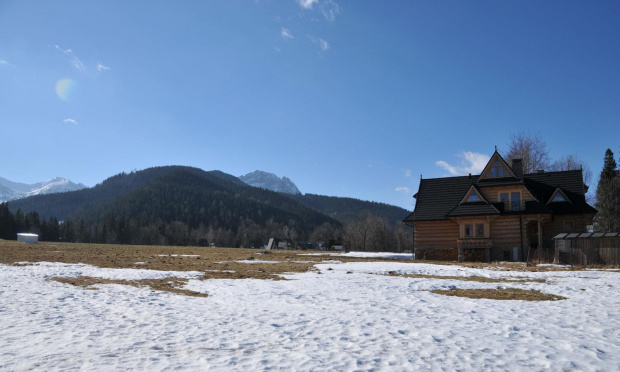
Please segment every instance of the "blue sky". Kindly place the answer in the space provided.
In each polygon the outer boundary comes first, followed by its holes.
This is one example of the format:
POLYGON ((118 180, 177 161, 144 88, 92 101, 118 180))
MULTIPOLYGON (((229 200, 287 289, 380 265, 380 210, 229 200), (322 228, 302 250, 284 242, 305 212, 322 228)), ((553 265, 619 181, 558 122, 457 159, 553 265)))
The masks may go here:
POLYGON ((259 169, 291 178, 303 193, 343 196, 388 203, 411 209, 420 178, 447 176, 477 170, 497 147, 505 149, 511 133, 522 131, 541 134, 553 159, 577 153, 598 176, 607 147, 620 154, 620 1, 346 1, 342 0, 118 1, 0 1, 0 118, 2 138, 0 176, 14 181, 30 183, 60 176, 92 186, 115 174, 159 165, 186 165, 240 175, 259 169))

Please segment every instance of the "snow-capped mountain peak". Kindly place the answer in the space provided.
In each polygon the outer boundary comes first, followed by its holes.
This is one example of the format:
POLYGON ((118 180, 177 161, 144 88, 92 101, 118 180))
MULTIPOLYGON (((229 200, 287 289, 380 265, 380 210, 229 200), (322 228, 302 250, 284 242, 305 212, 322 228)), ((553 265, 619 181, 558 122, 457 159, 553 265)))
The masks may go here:
POLYGON ((34 195, 56 193, 61 192, 74 191, 86 188, 86 186, 80 183, 76 184, 62 177, 56 177, 50 180, 30 184, 15 182, 0 177, 0 202, 3 202, 18 199, 34 195))

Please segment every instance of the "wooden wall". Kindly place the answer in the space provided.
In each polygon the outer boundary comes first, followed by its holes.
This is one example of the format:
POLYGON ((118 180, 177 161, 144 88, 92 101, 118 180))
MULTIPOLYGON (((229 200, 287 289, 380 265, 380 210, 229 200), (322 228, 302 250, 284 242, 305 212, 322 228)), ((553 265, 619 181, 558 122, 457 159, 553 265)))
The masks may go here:
POLYGON ((509 252, 510 260, 516 259, 520 259, 522 241, 522 237, 524 247, 528 246, 526 237, 527 231, 524 223, 522 230, 520 227, 520 223, 522 223, 518 215, 512 215, 508 216, 501 216, 496 218, 491 221, 490 234, 490 238, 492 239, 493 249, 491 253, 491 260, 506 260, 505 252, 509 252), (517 248, 518 255, 516 257, 512 254, 515 247, 517 248))
POLYGON ((561 233, 578 233, 587 232, 587 225, 590 224, 591 218, 585 215, 555 215, 552 221, 543 224, 543 246, 546 247, 553 248, 554 244, 552 238, 561 233), (574 229, 570 231, 566 229, 566 222, 573 221, 574 229))
POLYGON ((521 230, 520 225, 520 220, 518 215, 512 215, 508 216, 501 216, 496 218, 491 221, 490 234, 493 244, 493 246, 504 247, 521 247, 521 238, 523 235, 523 241, 525 242, 526 233, 525 226, 521 230))
POLYGON ((415 223, 414 234, 414 248, 456 248, 459 237, 459 226, 456 222, 450 221, 421 221, 415 223))

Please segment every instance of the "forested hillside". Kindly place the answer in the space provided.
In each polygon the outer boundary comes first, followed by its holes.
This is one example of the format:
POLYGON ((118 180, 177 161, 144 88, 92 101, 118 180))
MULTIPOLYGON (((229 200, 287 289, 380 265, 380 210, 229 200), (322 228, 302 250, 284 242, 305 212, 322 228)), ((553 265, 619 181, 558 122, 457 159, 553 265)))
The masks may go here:
POLYGON ((339 222, 279 193, 247 186, 235 177, 217 171, 206 172, 196 168, 184 167, 162 167, 113 176, 91 189, 68 193, 40 196, 20 200, 10 204, 10 209, 18 215, 37 213, 37 219, 47 221, 51 216, 64 221, 65 239, 69 240, 114 243, 195 245, 214 244, 224 246, 259 246, 266 243, 269 237, 280 236, 294 240, 307 237, 312 230, 326 223, 340 227, 339 222))
POLYGON ((173 245, 213 245, 231 247, 258 247, 266 244, 271 237, 286 238, 294 244, 300 241, 311 241, 328 246, 345 243, 350 249, 367 250, 403 250, 410 246, 410 235, 400 222, 409 212, 399 207, 347 198, 312 195, 291 195, 249 186, 234 176, 218 171, 207 172, 197 168, 176 166, 167 166, 116 175, 89 189, 57 194, 35 196, 3 204, 0 210, 0 238, 15 239, 16 232, 32 232, 40 234, 40 240, 79 242, 173 245))
POLYGON ((386 219, 393 227, 402 223, 402 221, 410 212, 405 209, 395 206, 382 203, 368 201, 364 201, 357 199, 342 197, 325 196, 312 194, 306 194, 304 195, 290 195, 288 196, 302 203, 308 207, 327 215, 345 224, 363 217, 368 213, 386 219))

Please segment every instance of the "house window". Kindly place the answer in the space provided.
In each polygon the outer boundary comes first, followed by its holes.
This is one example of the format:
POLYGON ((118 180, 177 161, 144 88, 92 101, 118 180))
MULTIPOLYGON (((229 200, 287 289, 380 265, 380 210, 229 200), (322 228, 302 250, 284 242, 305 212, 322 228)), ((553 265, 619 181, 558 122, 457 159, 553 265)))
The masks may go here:
POLYGON ((512 192, 511 195, 511 210, 514 211, 519 211, 520 209, 520 193, 518 192, 512 192))
POLYGON ((483 237, 485 236, 484 229, 484 224, 475 224, 476 232, 475 230, 476 237, 483 237))
POLYGON ((477 202, 481 201, 480 197, 475 193, 471 193, 467 199, 467 202, 477 202))
POLYGON ((473 224, 466 224, 465 227, 465 231, 464 236, 467 237, 474 237, 473 224))
POLYGON ((485 228, 483 223, 471 223, 469 224, 465 224, 464 227, 464 237, 467 238, 481 238, 485 237, 485 228))
POLYGON ((503 192, 499 194, 499 199, 504 205, 504 211, 517 211, 522 210, 521 203, 521 192, 503 192))
POLYGON ((566 200, 562 194, 558 192, 558 194, 557 192, 552 200, 552 202, 565 202, 566 200))
POLYGON ((565 230, 569 232, 574 231, 575 227, 574 221, 566 221, 565 224, 565 230))
POLYGON ((510 172, 509 172, 508 168, 505 168, 502 163, 498 160, 495 160, 489 170, 484 177, 489 178, 496 178, 507 177, 511 176, 510 172))

